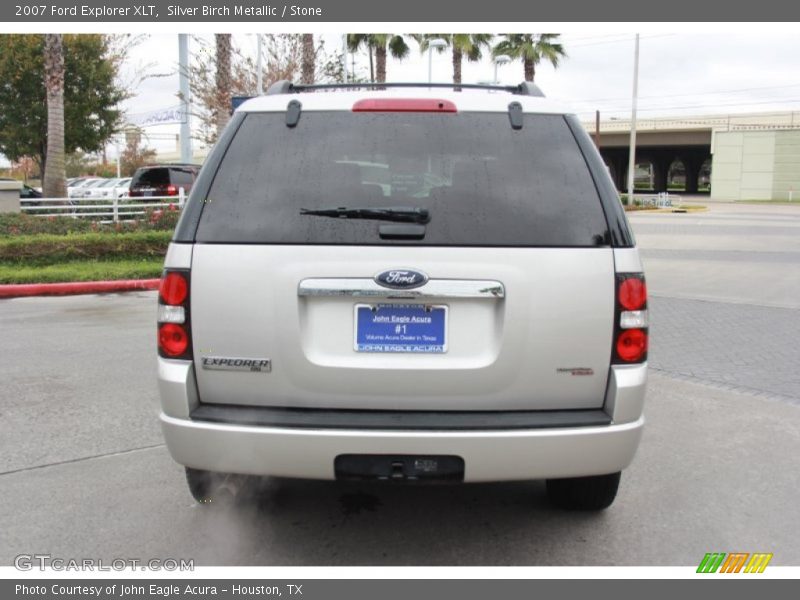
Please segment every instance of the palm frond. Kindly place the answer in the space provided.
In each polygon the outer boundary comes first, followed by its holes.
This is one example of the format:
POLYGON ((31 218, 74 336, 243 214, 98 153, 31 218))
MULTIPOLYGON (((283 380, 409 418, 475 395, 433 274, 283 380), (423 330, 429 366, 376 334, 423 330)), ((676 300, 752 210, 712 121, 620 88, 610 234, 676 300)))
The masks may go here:
POLYGON ((402 35, 393 35, 388 41, 388 46, 391 56, 396 59, 401 60, 406 57, 407 57, 410 52, 410 48, 402 35))

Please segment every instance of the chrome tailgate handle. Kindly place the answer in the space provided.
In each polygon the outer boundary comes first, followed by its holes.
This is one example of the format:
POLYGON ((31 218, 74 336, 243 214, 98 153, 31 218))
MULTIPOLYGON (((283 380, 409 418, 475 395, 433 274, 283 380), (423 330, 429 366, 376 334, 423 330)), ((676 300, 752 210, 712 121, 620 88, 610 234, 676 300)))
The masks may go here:
POLYGON ((301 280, 298 287, 298 296, 309 297, 330 297, 334 296, 401 298, 480 298, 493 299, 506 297, 503 283, 491 280, 430 279, 424 286, 412 289, 394 289, 381 286, 371 278, 314 278, 301 280))

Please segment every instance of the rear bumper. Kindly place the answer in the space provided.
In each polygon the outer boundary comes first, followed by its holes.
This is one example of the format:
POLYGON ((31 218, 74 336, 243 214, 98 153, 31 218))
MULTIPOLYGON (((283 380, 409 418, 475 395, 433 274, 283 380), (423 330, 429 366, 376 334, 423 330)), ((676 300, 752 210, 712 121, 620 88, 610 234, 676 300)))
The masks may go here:
POLYGON ((190 467, 222 472, 316 479, 334 479, 334 459, 342 454, 457 455, 465 461, 464 482, 536 479, 603 474, 622 470, 630 464, 640 440, 644 419, 620 425, 532 430, 490 431, 375 431, 335 429, 321 430, 242 426, 175 418, 161 414, 161 424, 170 453, 177 462, 190 467))
POLYGON ((162 406, 161 425, 168 449, 178 463, 198 469, 233 473, 316 479, 334 479, 334 459, 341 454, 452 455, 464 458, 464 482, 503 481, 596 475, 620 471, 630 464, 638 447, 644 423, 642 412, 646 383, 646 365, 612 367, 607 393, 602 409, 607 415, 609 424, 591 424, 521 428, 454 429, 378 428, 346 426, 291 426, 275 424, 229 423, 191 418, 204 413, 199 404, 191 362, 159 359, 159 386, 162 406))

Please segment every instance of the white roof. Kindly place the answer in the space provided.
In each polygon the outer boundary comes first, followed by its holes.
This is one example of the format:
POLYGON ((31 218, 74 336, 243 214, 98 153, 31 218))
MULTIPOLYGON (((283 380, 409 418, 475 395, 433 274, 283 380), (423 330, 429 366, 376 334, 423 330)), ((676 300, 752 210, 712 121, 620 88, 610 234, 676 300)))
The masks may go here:
POLYGON ((467 89, 457 92, 448 88, 403 87, 380 90, 365 89, 356 91, 330 90, 319 90, 312 93, 306 92, 286 94, 264 95, 250 99, 239 106, 237 112, 284 112, 290 99, 302 102, 302 111, 350 110, 356 101, 369 98, 433 98, 453 101, 459 112, 507 112, 509 103, 517 101, 521 104, 525 113, 569 114, 574 113, 563 104, 543 97, 520 95, 498 90, 467 89))

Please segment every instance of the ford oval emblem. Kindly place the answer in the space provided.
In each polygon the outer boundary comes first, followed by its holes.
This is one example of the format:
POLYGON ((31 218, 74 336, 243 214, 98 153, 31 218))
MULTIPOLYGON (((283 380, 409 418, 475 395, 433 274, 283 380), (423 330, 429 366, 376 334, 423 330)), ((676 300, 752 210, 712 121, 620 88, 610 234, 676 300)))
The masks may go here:
POLYGON ((387 288, 398 289, 411 289, 423 286, 428 280, 428 276, 421 272, 413 270, 401 269, 394 269, 380 273, 375 276, 375 281, 380 285, 387 288))

